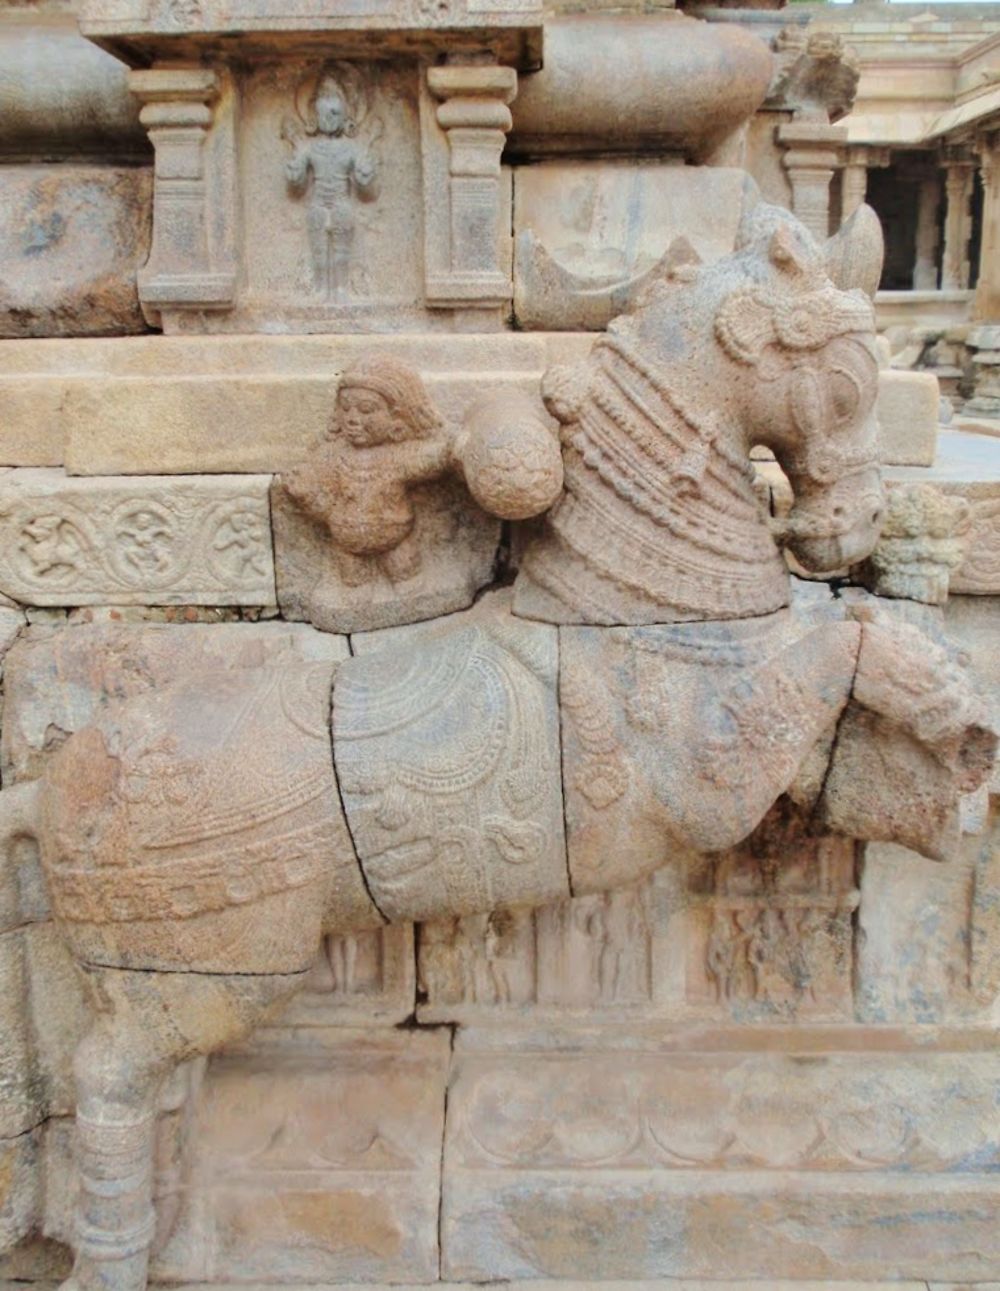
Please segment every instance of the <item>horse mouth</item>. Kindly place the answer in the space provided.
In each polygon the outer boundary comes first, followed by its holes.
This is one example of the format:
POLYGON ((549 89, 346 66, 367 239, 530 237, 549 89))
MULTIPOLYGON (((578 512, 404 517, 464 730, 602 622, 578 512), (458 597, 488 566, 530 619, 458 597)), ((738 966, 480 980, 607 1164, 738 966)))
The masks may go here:
POLYGON ((814 573, 830 572, 861 562, 870 555, 878 539, 878 528, 866 528, 862 530, 851 530, 826 534, 791 535, 787 544, 788 550, 803 567, 814 573))

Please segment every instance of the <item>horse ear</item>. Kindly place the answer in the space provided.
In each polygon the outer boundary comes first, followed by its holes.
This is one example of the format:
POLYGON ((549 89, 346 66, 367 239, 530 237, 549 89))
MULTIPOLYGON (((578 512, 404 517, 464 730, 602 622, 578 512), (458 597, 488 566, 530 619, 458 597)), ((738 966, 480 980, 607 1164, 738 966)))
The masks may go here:
POLYGON ((861 205, 834 236, 828 239, 823 250, 824 264, 828 275, 835 285, 842 290, 861 289, 870 299, 874 298, 880 280, 884 253, 884 238, 880 219, 869 205, 861 205))
POLYGON ((663 268, 666 277, 682 277, 685 270, 693 273, 702 263, 702 258, 685 235, 681 234, 674 237, 660 263, 663 268))
POLYGON ((770 261, 779 270, 793 274, 803 273, 809 268, 811 259, 815 264, 815 250, 810 257, 810 249, 796 233, 795 229, 788 223, 780 223, 771 236, 768 251, 770 261))

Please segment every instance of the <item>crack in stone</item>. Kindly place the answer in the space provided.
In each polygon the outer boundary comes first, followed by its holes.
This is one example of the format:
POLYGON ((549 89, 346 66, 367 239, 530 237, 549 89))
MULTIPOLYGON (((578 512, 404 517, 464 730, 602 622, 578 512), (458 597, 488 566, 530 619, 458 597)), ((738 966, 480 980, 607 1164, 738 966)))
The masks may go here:
POLYGON ((853 697, 859 669, 864 632, 864 623, 859 623, 859 633, 852 674, 845 703, 835 723, 827 765, 809 817, 810 828, 814 825, 824 797, 833 766, 843 723, 847 716, 853 697))
POLYGON ((563 660, 563 641, 561 628, 556 626, 557 657, 556 662, 556 687, 557 723, 559 751, 560 802, 563 825, 563 842, 568 894, 571 899, 575 896, 569 854, 569 825, 567 815, 567 804, 565 764, 564 715, 561 700, 561 684, 563 660))
MULTIPOLYGON (((333 709, 336 684, 336 668, 331 681, 327 728, 330 745, 331 767, 339 804, 346 831, 364 888, 374 911, 382 920, 384 925, 389 925, 390 921, 378 905, 371 888, 361 859, 350 821, 340 784, 336 761, 336 745, 333 730, 333 709)), ((349 634, 346 638, 351 657, 355 657, 351 639, 349 634)))
MULTIPOLYGON (((15 1134, 9 1135, 0 1135, 0 1144, 12 1144, 34 1133, 45 1126, 50 1120, 57 1119, 64 1119, 47 1115, 40 1120, 15 1134)), ((1 1255, 6 1252, 0 1252, 1 1255)))
POLYGON ((453 1023, 448 1025, 449 1035, 449 1055, 443 1093, 443 1103, 441 1149, 439 1163, 437 1230, 438 1281, 443 1281, 443 1194, 445 1178, 445 1158, 448 1121, 450 1087, 458 1025, 453 1023))

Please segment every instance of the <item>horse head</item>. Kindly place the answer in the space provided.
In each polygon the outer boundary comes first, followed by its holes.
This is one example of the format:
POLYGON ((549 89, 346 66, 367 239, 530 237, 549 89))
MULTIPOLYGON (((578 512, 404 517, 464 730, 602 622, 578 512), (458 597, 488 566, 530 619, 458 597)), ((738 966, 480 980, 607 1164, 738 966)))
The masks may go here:
POLYGON ((867 557, 877 541, 885 512, 878 460, 878 434, 874 408, 879 378, 871 294, 878 282, 882 255, 882 234, 876 215, 864 206, 824 245, 818 245, 798 221, 779 208, 759 206, 746 217, 732 262, 742 270, 742 279, 720 303, 713 323, 716 338, 742 378, 738 402, 749 447, 759 443, 771 449, 790 480, 796 501, 781 538, 799 562, 813 572, 828 572, 867 557))

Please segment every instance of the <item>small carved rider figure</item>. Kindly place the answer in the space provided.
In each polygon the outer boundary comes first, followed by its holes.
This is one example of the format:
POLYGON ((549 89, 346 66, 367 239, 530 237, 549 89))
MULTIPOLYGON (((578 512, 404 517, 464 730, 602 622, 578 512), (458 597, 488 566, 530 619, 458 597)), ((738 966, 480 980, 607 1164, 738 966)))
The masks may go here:
POLYGON ((336 555, 338 572, 346 584, 358 587, 380 571, 395 584, 419 573, 420 554, 414 529, 416 516, 408 489, 446 474, 452 464, 451 446, 417 372, 390 357, 375 357, 357 364, 341 376, 334 414, 325 437, 301 464, 284 478, 285 489, 301 508, 328 529, 336 555))
POLYGON ((295 194, 307 190, 310 172, 313 179, 307 211, 307 228, 316 286, 328 300, 344 300, 349 290, 349 274, 355 231, 355 198, 370 201, 377 197, 377 164, 369 148, 356 137, 357 123, 353 118, 343 80, 328 70, 321 75, 314 95, 304 137, 287 121, 283 133, 294 149, 285 166, 288 185, 295 194))

